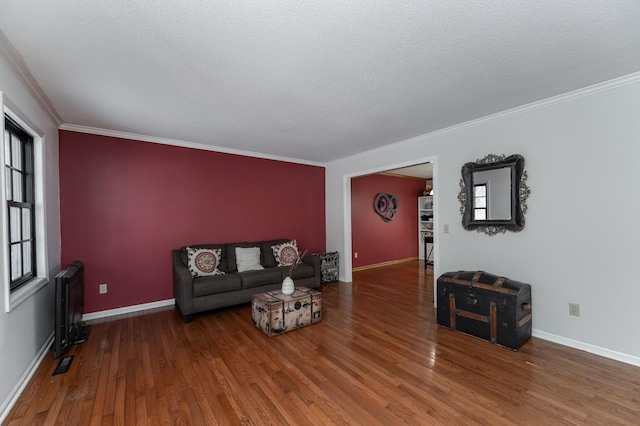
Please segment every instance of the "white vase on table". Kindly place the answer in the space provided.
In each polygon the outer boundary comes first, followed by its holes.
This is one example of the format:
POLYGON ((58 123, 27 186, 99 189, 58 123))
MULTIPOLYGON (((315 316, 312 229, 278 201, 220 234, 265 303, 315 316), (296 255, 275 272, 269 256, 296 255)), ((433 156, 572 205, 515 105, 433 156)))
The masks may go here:
POLYGON ((283 280, 281 290, 283 294, 288 295, 292 294, 295 290, 294 282, 291 277, 288 276, 283 280))

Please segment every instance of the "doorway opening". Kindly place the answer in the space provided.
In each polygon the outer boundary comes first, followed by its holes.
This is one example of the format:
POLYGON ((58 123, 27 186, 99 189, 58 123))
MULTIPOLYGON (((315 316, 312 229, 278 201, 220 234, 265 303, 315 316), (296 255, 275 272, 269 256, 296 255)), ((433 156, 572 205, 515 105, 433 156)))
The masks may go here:
MULTIPOLYGON (((344 246, 344 266, 345 280, 351 283, 353 275, 353 262, 354 258, 353 241, 352 204, 352 179, 364 176, 381 173, 396 173, 400 174, 409 173, 424 173, 428 166, 432 184, 433 194, 433 223, 438 223, 438 204, 437 200, 438 196, 437 161, 437 157, 428 157, 417 159, 405 163, 382 166, 376 169, 368 170, 344 176, 344 227, 345 231, 344 246)), ((433 231, 433 243, 432 250, 434 275, 436 276, 439 270, 438 251, 438 239, 437 232, 433 231)), ((419 237, 417 220, 415 224, 416 245, 417 245, 419 237)))

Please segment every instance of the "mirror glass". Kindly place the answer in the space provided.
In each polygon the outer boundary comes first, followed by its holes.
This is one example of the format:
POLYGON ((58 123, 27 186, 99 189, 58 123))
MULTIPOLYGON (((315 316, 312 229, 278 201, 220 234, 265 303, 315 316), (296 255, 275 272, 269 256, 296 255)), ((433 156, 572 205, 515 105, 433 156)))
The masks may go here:
POLYGON ((474 220, 507 220, 511 219, 511 197, 510 193, 511 189, 511 169, 507 167, 473 172, 473 210, 474 220))
POLYGON ((525 224, 524 215, 526 211, 526 199, 530 193, 526 183, 527 174, 524 170, 524 158, 519 155, 513 155, 508 157, 491 154, 473 163, 466 163, 462 168, 462 178, 460 184, 461 189, 458 197, 461 203, 462 223, 464 228, 468 230, 475 230, 492 235, 509 231, 519 231, 523 229, 525 224))

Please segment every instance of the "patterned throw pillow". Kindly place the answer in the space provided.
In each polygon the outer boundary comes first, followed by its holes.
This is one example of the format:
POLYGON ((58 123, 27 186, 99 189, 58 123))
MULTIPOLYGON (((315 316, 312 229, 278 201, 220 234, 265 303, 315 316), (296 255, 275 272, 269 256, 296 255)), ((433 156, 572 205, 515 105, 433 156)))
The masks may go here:
POLYGON ((285 243, 277 245, 273 245, 272 249, 278 266, 290 266, 293 262, 298 254, 299 253, 296 240, 295 239, 285 243))
POLYGON ((217 268, 220 265, 221 249, 196 249, 187 247, 188 261, 188 269, 190 270, 192 277, 219 275, 224 275, 225 273, 217 268))

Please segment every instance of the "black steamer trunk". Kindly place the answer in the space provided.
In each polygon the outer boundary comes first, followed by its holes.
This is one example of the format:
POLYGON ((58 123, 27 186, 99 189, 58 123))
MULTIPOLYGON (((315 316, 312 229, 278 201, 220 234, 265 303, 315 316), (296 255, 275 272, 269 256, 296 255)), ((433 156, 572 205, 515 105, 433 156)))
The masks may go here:
POLYGON ((437 323, 443 326, 490 341, 490 342, 516 350, 531 337, 532 327, 531 285, 481 271, 459 271, 443 273, 437 280, 437 323))

